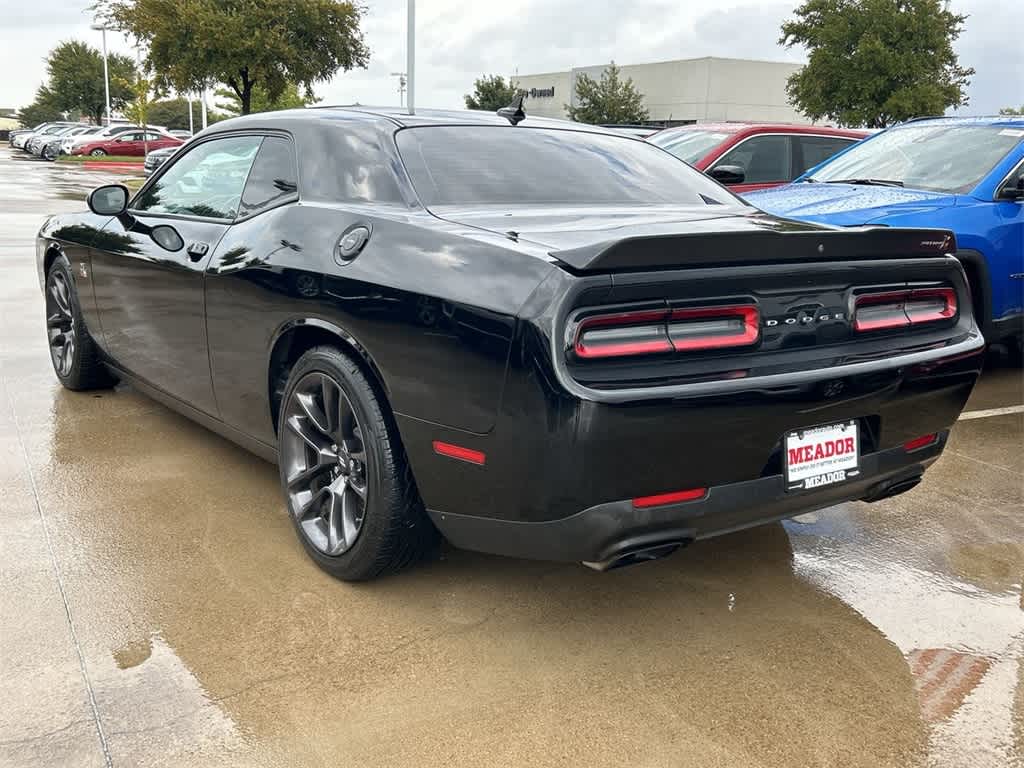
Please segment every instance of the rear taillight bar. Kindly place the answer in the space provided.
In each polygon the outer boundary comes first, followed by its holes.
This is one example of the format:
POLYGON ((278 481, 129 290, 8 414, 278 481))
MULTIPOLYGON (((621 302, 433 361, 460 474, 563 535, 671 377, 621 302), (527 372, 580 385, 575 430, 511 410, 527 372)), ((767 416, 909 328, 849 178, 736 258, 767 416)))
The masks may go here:
POLYGON ((855 298, 854 329, 859 332, 898 329, 925 323, 954 318, 958 311, 957 295, 954 289, 947 287, 862 294, 855 298))
POLYGON ((636 311, 592 316, 584 319, 577 325, 573 346, 576 356, 585 359, 606 358, 677 352, 692 352, 752 345, 758 341, 760 325, 758 308, 753 305, 731 305, 725 306, 636 311))

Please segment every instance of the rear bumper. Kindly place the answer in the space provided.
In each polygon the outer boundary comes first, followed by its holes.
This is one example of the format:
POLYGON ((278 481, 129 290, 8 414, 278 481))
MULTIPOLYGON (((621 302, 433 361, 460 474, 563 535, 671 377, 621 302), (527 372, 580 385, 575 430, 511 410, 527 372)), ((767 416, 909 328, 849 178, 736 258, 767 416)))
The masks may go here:
POLYGON ((670 542, 685 543, 715 536, 828 507, 842 502, 883 497, 896 487, 909 487, 940 456, 949 434, 945 431, 934 444, 908 453, 903 446, 861 456, 861 475, 855 480, 807 492, 787 492, 782 474, 712 487, 702 500, 636 509, 630 499, 599 504, 562 519, 537 522, 524 522, 437 512, 430 512, 435 524, 446 538, 457 547, 522 558, 597 563, 606 562, 634 550, 670 542))

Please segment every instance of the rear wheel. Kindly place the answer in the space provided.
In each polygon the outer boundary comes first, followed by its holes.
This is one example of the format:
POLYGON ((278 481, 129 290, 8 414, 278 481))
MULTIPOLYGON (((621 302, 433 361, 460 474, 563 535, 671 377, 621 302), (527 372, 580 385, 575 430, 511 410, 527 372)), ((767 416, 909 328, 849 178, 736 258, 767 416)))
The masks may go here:
POLYGON ((436 542, 436 532, 424 511, 396 431, 368 380, 356 364, 337 348, 321 346, 306 351, 291 370, 280 410, 278 438, 280 477, 291 519, 306 551, 321 568, 337 578, 352 581, 365 580, 397 570, 419 558, 436 542))
POLYGON ((69 262, 64 255, 60 255, 53 262, 47 274, 45 302, 47 330, 51 359, 55 373, 64 387, 73 390, 85 390, 112 386, 116 381, 103 364, 99 352, 84 323, 69 262))

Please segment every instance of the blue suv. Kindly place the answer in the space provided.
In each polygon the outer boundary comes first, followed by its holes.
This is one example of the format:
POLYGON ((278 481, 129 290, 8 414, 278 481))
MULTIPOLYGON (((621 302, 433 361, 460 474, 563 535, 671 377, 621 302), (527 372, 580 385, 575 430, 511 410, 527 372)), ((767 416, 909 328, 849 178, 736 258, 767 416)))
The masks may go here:
POLYGON ((806 172, 790 185, 743 195, 752 205, 776 215, 840 226, 871 225, 945 228, 956 233, 958 255, 970 280, 975 313, 989 342, 1019 342, 1024 334, 1024 117, 998 117, 978 118, 927 118, 900 124, 868 138, 806 172))

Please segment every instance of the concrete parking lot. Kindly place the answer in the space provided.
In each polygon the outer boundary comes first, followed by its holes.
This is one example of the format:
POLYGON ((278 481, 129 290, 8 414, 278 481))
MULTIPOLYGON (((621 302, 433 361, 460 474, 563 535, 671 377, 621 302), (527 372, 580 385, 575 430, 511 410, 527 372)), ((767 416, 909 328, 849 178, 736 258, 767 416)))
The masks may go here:
POLYGON ((767 766, 1024 767, 1024 384, 1020 368, 994 362, 979 385, 943 457, 916 490, 875 505, 854 503, 697 545, 663 561, 601 575, 577 566, 509 560, 444 549, 438 559, 393 578, 354 587, 328 578, 306 558, 286 518, 274 468, 122 385, 113 391, 79 394, 63 391, 51 372, 34 261, 33 236, 47 213, 80 209, 87 188, 110 177, 28 159, 0 148, 0 766, 767 766))

